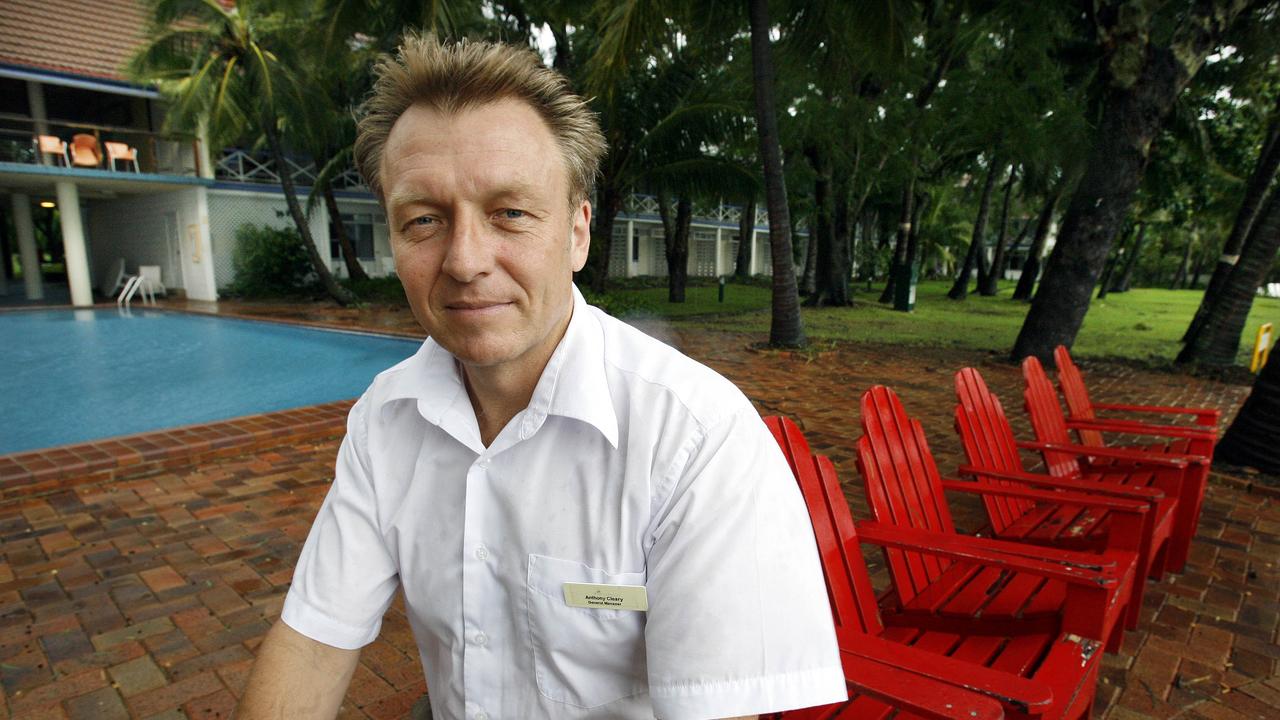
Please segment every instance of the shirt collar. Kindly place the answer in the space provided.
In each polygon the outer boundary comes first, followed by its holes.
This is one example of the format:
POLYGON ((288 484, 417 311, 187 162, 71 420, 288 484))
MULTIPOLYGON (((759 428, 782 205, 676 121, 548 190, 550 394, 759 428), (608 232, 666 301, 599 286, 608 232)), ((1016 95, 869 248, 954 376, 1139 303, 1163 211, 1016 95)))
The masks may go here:
POLYGON ((616 449, 618 442, 618 422, 605 372, 605 354, 603 329, 593 310, 586 302, 577 287, 573 286, 573 313, 564 337, 549 361, 535 389, 525 421, 529 429, 522 428, 521 437, 527 437, 541 425, 548 414, 576 419, 594 426, 616 449))
MULTIPOLYGON (((573 312, 565 334, 542 373, 523 417, 518 415, 520 439, 526 439, 539 429, 549 415, 573 418, 594 426, 615 449, 618 443, 618 422, 605 372, 603 328, 577 287, 572 286, 573 312)), ((392 377, 386 400, 415 399, 420 414, 424 419, 456 435, 455 429, 474 436, 475 444, 479 444, 478 426, 455 358, 432 338, 428 338, 401 371, 392 377)), ((458 437, 465 443, 471 438, 458 437)))

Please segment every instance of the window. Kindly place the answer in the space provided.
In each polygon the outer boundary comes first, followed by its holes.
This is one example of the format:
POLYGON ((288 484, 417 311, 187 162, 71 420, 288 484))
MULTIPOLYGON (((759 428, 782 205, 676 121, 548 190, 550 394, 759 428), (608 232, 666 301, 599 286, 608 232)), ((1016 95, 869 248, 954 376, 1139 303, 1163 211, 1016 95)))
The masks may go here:
MULTIPOLYGON (((355 248, 358 259, 368 261, 375 260, 373 232, 373 215, 366 213, 342 213, 341 218, 347 234, 355 248)), ((331 228, 331 256, 335 258, 343 257, 335 228, 331 228)))

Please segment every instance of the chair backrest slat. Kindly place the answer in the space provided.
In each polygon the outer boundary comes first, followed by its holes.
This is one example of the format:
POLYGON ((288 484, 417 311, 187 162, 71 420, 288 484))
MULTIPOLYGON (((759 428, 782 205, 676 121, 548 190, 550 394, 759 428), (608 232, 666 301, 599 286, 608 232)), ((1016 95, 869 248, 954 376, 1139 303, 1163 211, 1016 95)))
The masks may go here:
MULTIPOLYGON (((963 449, 970 465, 1004 471, 1022 472, 1024 469, 1009 422, 998 399, 988 388, 980 373, 975 368, 963 368, 954 376, 958 401, 955 413, 956 428, 961 437, 963 449)), ((985 495, 983 499, 994 530, 998 532, 1024 514, 1032 505, 1030 501, 985 495)))
MULTIPOLYGON (((955 532, 953 520, 945 503, 939 475, 919 422, 907 415, 897 395, 887 387, 875 386, 866 392, 861 399, 861 421, 864 433, 857 443, 857 461, 870 507, 876 520, 885 524, 943 533, 955 532)), ((901 601, 909 602, 948 568, 951 562, 923 553, 886 549, 884 555, 901 601)))
POLYGON ((790 419, 772 416, 764 419, 787 459, 799 485, 809 513, 823 568, 837 631, 842 637, 851 634, 878 634, 883 628, 875 603, 875 597, 869 574, 862 556, 851 514, 830 461, 813 456, 801 431, 790 419))
MULTIPOLYGON (((1088 391, 1078 367, 1073 361, 1067 348, 1062 345, 1055 347, 1054 357, 1057 368, 1059 384, 1070 418, 1089 420, 1096 418, 1088 391)), ((1097 447, 1104 446, 1105 442, 1100 432, 1095 430, 1078 430, 1077 435, 1081 445, 1097 447)))
MULTIPOLYGON (((1042 442, 1071 444, 1072 440, 1058 397, 1039 360, 1034 356, 1027 356, 1021 364, 1025 384, 1023 398, 1035 435, 1042 442)), ((1077 477, 1082 473, 1077 457, 1070 453, 1046 451, 1041 453, 1049 474, 1059 477, 1077 477)))

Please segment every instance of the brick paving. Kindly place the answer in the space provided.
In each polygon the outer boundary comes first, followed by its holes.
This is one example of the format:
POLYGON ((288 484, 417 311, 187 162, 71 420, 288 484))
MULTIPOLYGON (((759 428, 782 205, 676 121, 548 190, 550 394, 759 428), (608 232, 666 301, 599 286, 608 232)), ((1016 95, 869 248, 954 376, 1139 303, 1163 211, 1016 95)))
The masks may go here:
MULTIPOLYGON (((298 551, 331 478, 337 435, 281 438, 274 448, 268 435, 241 453, 114 469, 111 477, 62 476, 62 481, 0 494, 0 718, 227 718, 243 687, 256 645, 278 615, 298 551)), ((1187 571, 1148 588, 1141 628, 1127 636, 1121 653, 1106 658, 1096 710, 1107 718, 1181 717, 1207 720, 1280 717, 1277 632, 1280 621, 1280 510, 1275 494, 1242 478, 1214 475, 1187 571)), ((875 382, 896 388, 910 412, 921 417, 944 472, 958 462, 961 448, 951 429, 951 374, 962 365, 976 365, 1020 420, 1020 381, 1016 368, 993 355, 963 351, 839 344, 804 353, 757 350, 756 338, 647 323, 642 326, 737 381, 764 413, 785 413, 800 421, 816 450, 834 458, 856 517, 867 517, 852 461, 859 394, 875 382)), ((426 689, 401 603, 388 612, 380 637, 363 652, 341 718, 403 718, 426 689)), ((1100 400, 1214 405, 1233 414, 1247 387, 1140 370, 1118 363, 1083 363, 1083 370, 1100 400)), ((223 304, 218 311, 414 333, 412 320, 402 311, 315 314, 314 309, 223 304)), ((968 498, 956 498, 957 522, 968 529, 980 523, 980 508, 968 498)))

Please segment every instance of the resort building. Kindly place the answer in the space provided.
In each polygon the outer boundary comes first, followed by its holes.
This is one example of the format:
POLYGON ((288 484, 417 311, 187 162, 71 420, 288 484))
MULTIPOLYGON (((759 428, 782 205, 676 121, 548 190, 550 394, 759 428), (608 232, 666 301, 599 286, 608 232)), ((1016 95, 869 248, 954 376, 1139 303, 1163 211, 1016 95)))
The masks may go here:
MULTIPOLYGON (((240 148, 214 148, 199 133, 187 135, 163 133, 165 105, 156 90, 132 83, 122 70, 149 25, 138 0, 8 0, 0 4, 0 218, 0 253, 6 260, 0 279, 0 298, 88 305, 119 292, 123 279, 146 267, 168 289, 197 300, 213 300, 234 278, 236 232, 244 224, 291 227, 280 185, 281 170, 265 156, 240 148), (67 31, 67 17, 93 18, 93 40, 67 31), (38 270, 45 259, 65 269, 66 284, 45 281, 38 270), (15 255, 22 272, 22 283, 12 280, 15 255)), ((340 277, 346 270, 331 226, 342 221, 369 276, 382 276, 394 272, 386 224, 378 204, 353 169, 335 182, 339 219, 318 202, 309 219, 318 250, 340 277)), ((653 197, 631 196, 615 225, 609 273, 617 276, 666 275, 662 224, 653 197)), ((738 207, 720 205, 698 208, 690 231, 689 275, 716 276, 733 272, 738 240, 738 207)), ((767 216, 760 211, 752 235, 751 274, 769 273, 767 216)), ((316 165, 301 156, 288 163, 303 200, 313 183, 316 165)))

